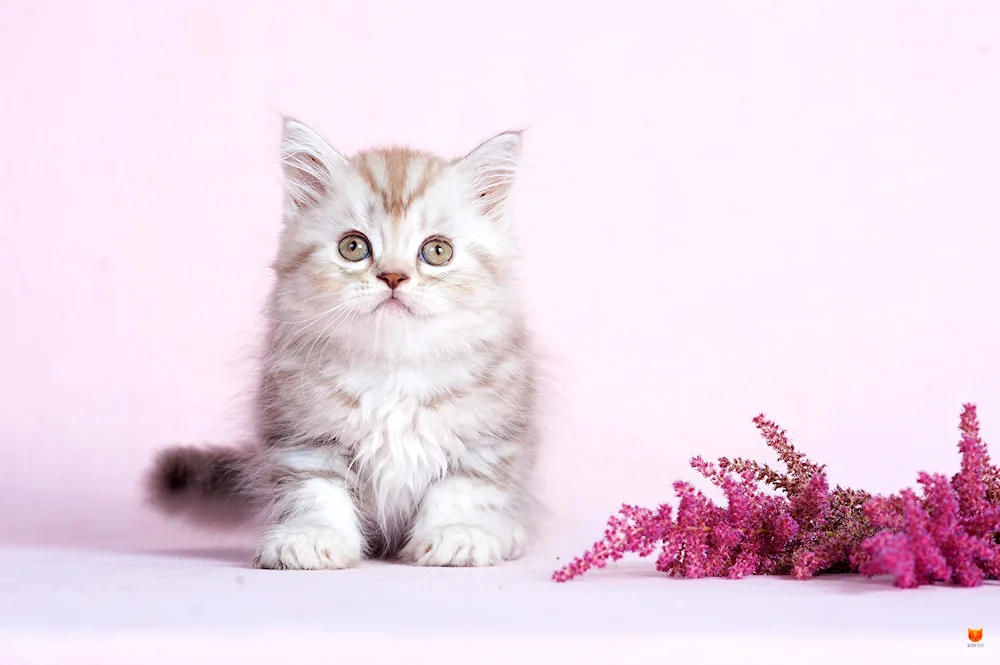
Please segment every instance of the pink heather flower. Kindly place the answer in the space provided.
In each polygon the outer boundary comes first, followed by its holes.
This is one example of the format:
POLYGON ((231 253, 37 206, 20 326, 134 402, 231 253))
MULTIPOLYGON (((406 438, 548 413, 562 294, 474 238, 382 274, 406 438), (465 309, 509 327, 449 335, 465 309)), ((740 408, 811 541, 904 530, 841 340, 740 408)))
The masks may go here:
POLYGON ((620 560, 628 551, 647 556, 653 552, 657 541, 663 537, 665 525, 671 524, 671 507, 663 504, 655 514, 647 509, 635 507, 625 504, 618 514, 609 519, 603 540, 594 544, 593 548, 581 557, 577 557, 561 570, 554 573, 553 579, 557 581, 567 581, 585 572, 593 567, 604 568, 609 560, 620 560))
POLYGON ((659 549, 655 567, 663 573, 691 578, 710 576, 736 579, 755 574, 790 574, 799 580, 830 572, 858 572, 864 575, 890 574, 898 587, 907 588, 946 580, 969 587, 1000 576, 1000 470, 991 464, 986 445, 980 440, 975 405, 965 404, 960 421, 962 468, 950 481, 943 475, 919 474, 923 497, 908 489, 887 497, 873 497, 867 492, 836 486, 831 492, 823 466, 811 462, 791 444, 783 430, 760 414, 753 422, 787 470, 783 473, 756 461, 720 458, 715 465, 695 456, 691 461, 692 468, 724 491, 727 506, 718 506, 688 483, 678 481, 672 486, 679 501, 675 518, 668 504, 655 511, 627 505, 609 519, 603 540, 595 543, 592 549, 552 575, 561 583, 632 552, 646 558, 659 549), (783 493, 776 496, 762 490, 767 485, 783 493))
POLYGON ((1000 468, 992 465, 987 447, 980 437, 976 408, 974 404, 965 404, 960 421, 960 429, 963 435, 959 445, 963 460, 962 469, 952 481, 963 503, 963 512, 976 512, 976 504, 982 509, 991 507, 995 510, 1000 504, 1000 468), (980 496, 985 499, 985 507, 980 500, 980 496))
POLYGON ((894 496, 887 497, 877 496, 870 499, 864 506, 864 512, 871 520, 875 526, 893 531, 897 531, 903 528, 903 504, 901 498, 894 496))
POLYGON ((861 556, 854 557, 862 574, 890 573, 894 575, 898 586, 907 587, 939 581, 950 581, 962 586, 978 586, 985 578, 996 579, 1000 570, 1000 543, 996 537, 1000 527, 1000 508, 990 494, 992 478, 996 477, 998 470, 990 465, 986 446, 979 437, 979 426, 974 405, 965 404, 960 421, 961 439, 958 447, 962 455, 961 470, 949 481, 944 475, 920 473, 918 480, 924 495, 921 500, 911 490, 905 490, 897 497, 874 499, 865 508, 876 525, 885 528, 877 536, 862 543, 861 556), (892 557, 878 551, 888 540, 891 533, 894 548, 906 551, 913 560, 913 565, 894 569, 886 562, 892 557))
POLYGON ((867 556, 867 560, 861 567, 861 574, 869 576, 880 574, 892 574, 895 578, 895 584, 901 588, 911 588, 919 585, 915 573, 915 559, 905 535, 883 531, 862 543, 862 548, 867 556))
POLYGON ((829 500, 829 492, 825 474, 817 473, 810 478, 799 493, 790 496, 791 514, 801 528, 810 528, 823 524, 829 500))
POLYGON ((947 581, 951 574, 944 557, 936 550, 933 537, 929 531, 930 521, 913 490, 902 490, 904 534, 885 530, 861 544, 869 556, 869 560, 859 567, 862 575, 890 574, 896 577, 896 585, 907 588, 936 581, 947 581))

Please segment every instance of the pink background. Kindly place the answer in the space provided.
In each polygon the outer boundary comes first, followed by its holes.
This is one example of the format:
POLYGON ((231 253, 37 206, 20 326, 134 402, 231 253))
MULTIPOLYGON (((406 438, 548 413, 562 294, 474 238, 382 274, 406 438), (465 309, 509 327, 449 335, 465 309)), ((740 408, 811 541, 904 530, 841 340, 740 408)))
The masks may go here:
POLYGON ((559 391, 552 399, 545 493, 560 524, 585 527, 587 545, 619 502, 665 501, 692 454, 768 456, 750 421, 760 410, 779 421, 812 457, 828 463, 833 481, 888 492, 913 483, 917 470, 955 470, 957 418, 962 400, 978 401, 986 435, 1000 444, 1000 38, 1000 6, 995 2, 618 2, 600 7, 537 2, 130 2, 6 1, 0 5, 0 286, 2 377, 0 384, 0 535, 10 540, 142 545, 188 538, 188 531, 147 514, 138 504, 137 479, 156 447, 169 442, 225 441, 243 436, 281 203, 276 156, 280 111, 316 125, 345 152, 376 142, 406 142, 452 155, 509 126, 530 125, 515 214, 523 247, 524 293, 559 391))

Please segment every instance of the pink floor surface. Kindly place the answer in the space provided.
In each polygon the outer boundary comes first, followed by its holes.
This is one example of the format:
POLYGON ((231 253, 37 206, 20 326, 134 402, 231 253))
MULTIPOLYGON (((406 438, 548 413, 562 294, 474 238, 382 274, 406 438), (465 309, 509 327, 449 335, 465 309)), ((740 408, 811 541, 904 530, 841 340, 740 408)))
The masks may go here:
POLYGON ((0 665, 71 663, 76 665, 236 663, 312 661, 347 662, 354 655, 370 663, 622 663, 626 662, 741 663, 773 662, 797 651, 810 664, 855 657, 858 662, 945 663, 1000 662, 1000 584, 974 589, 931 587, 901 592, 886 580, 841 576, 801 582, 780 578, 753 578, 741 581, 669 579, 655 572, 650 561, 629 561, 560 586, 547 578, 559 561, 544 553, 489 570, 423 569, 372 563, 351 571, 310 573, 250 570, 247 552, 241 549, 139 552, 12 547, 0 548, 0 665), (966 629, 984 627, 982 646, 970 646, 966 629))

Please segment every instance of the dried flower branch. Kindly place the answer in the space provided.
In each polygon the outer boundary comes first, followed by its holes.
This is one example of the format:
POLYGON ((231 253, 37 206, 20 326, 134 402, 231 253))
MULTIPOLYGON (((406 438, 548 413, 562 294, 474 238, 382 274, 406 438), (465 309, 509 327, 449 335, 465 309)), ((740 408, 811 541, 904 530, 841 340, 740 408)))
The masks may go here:
POLYGON ((725 493, 727 506, 719 506, 687 482, 678 481, 672 486, 679 501, 675 517, 669 504, 653 510, 627 505, 609 519, 603 541, 553 574, 553 580, 563 582, 622 558, 627 552, 649 557, 660 547, 655 568, 670 575, 691 578, 711 576, 735 578, 763 574, 790 575, 803 580, 822 573, 855 572, 865 575, 890 574, 902 589, 942 581, 973 587, 988 579, 1000 579, 1000 469, 990 463, 987 447, 980 437, 975 405, 965 404, 960 419, 962 468, 950 481, 943 475, 919 474, 923 497, 909 488, 887 498, 839 486, 830 491, 824 465, 815 464, 789 442, 786 432, 760 414, 753 422, 786 469, 783 473, 757 461, 721 458, 716 465, 694 456, 691 466, 725 493), (769 486, 780 492, 776 495, 762 491, 769 486))

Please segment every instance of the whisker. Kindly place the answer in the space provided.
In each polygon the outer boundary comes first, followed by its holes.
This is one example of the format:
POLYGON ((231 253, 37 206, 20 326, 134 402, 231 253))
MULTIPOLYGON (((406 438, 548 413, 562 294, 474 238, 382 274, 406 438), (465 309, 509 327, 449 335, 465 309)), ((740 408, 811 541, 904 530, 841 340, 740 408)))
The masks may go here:
MULTIPOLYGON (((343 319, 347 316, 351 314, 351 309, 337 314, 323 329, 315 338, 307 353, 303 364, 303 368, 308 367, 311 356, 317 344, 326 334, 330 327, 343 319)), ((302 389, 301 393, 303 400, 306 400, 305 388, 306 386, 304 371, 301 380, 302 389)))
POLYGON ((350 303, 342 303, 342 304, 332 307, 324 312, 308 320, 307 323, 299 328, 289 331, 284 336, 284 341, 277 351, 283 354, 295 342, 299 340, 303 335, 315 326, 321 325, 323 317, 330 315, 347 306, 350 303))
POLYGON ((315 316, 295 321, 287 321, 276 319, 271 319, 273 322, 285 325, 294 325, 304 323, 315 320, 349 304, 345 302, 334 306, 327 310, 315 316))

